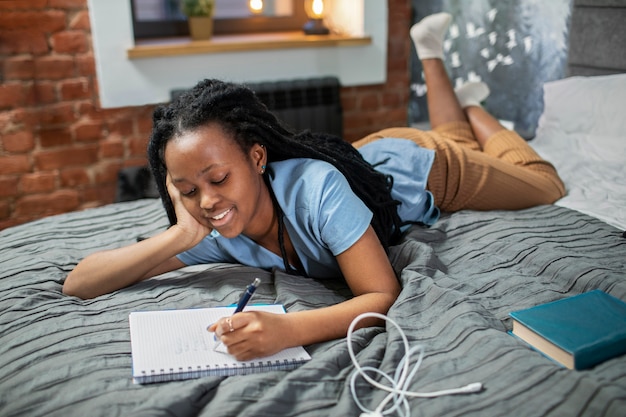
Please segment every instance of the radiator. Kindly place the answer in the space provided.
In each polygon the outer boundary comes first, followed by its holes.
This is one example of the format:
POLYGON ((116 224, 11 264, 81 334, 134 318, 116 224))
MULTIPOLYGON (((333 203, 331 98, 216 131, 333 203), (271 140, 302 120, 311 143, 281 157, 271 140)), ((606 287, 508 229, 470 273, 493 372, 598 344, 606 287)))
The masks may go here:
POLYGON ((275 115, 286 125, 297 131, 309 129, 314 132, 328 133, 343 137, 343 119, 340 95, 340 83, 336 77, 324 77, 322 78, 298 79, 283 81, 252 83, 248 85, 275 115))
MULTIPOLYGON (((251 83, 246 84, 255 92, 259 98, 277 117, 281 122, 295 131, 310 130, 314 132, 328 133, 343 137, 343 117, 340 96, 340 83, 336 77, 322 77, 317 78, 251 83)), ((185 90, 174 90, 170 92, 173 100, 185 90)))

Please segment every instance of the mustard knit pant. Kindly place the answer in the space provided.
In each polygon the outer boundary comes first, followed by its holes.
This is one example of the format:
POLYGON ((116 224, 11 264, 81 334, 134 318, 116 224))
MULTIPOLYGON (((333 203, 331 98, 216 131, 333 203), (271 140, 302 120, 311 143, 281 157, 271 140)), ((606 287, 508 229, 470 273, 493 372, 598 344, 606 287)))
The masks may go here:
POLYGON ((387 137, 411 139, 422 147, 435 150, 435 159, 428 179, 427 188, 434 196, 436 205, 442 210, 450 212, 464 209, 479 210, 496 210, 501 209, 512 210, 552 203, 565 195, 565 187, 552 164, 542 159, 517 133, 507 130, 500 131, 491 136, 482 150, 476 139, 469 123, 460 121, 439 126, 430 132, 407 127, 383 129, 353 143, 356 148, 378 139, 387 137))

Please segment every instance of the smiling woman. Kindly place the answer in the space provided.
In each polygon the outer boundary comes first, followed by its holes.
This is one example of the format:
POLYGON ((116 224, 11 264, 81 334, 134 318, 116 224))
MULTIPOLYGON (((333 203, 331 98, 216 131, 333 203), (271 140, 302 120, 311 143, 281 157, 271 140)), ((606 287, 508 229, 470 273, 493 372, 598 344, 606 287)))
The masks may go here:
MULTIPOLYGON (((241 326, 232 333, 236 338, 223 341, 229 352, 241 360, 272 354, 290 346, 305 345, 344 336, 353 317, 366 311, 386 312, 400 291, 399 284, 384 250, 399 224, 387 177, 365 162, 356 149, 340 138, 306 132, 295 134, 284 127, 248 87, 216 80, 204 80, 174 101, 155 110, 148 155, 172 227, 162 233, 127 247, 94 253, 79 263, 64 282, 64 293, 91 298, 188 265, 221 262, 255 265, 267 269, 279 268, 295 275, 334 278, 344 277, 354 296, 349 301, 313 311, 295 312, 284 315, 238 313, 237 319, 241 326), (357 194, 351 190, 351 183, 356 186, 357 194)), ((219 335, 225 329, 211 327, 219 335)), ((362 323, 371 326, 375 319, 362 323)))
MULTIPOLYGON (((336 136, 305 131, 295 133, 283 125, 248 86, 216 79, 204 79, 169 103, 156 108, 153 115, 153 128, 148 148, 148 159, 171 226, 155 236, 126 247, 94 253, 81 261, 65 280, 65 293, 87 298, 110 292, 185 266, 222 263, 239 264, 268 270, 280 270, 295 276, 345 280, 354 297, 343 302, 318 309, 278 315, 247 312, 235 313, 238 326, 223 343, 239 361, 270 355, 289 347, 312 344, 345 336, 353 319, 364 312, 386 313, 401 290, 387 253, 411 224, 434 225, 441 210, 454 211, 465 209, 485 210, 522 208, 550 203, 563 194, 562 185, 553 167, 534 153, 526 142, 506 129, 478 105, 483 88, 456 97, 440 58, 443 42, 432 42, 446 30, 450 17, 444 14, 425 19, 412 33, 430 87, 432 132, 406 128, 393 128, 371 134, 353 145, 336 136)), ((209 329, 219 336, 228 329, 222 321, 209 329)), ((379 319, 371 318, 359 326, 379 324, 379 319)))

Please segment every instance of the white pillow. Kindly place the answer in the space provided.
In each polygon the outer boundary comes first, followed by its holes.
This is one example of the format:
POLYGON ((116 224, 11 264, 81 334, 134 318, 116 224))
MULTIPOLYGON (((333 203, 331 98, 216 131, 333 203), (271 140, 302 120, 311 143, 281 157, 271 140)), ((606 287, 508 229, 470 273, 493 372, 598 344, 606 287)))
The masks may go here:
POLYGON ((537 152, 554 165, 565 184, 569 194, 555 204, 583 212, 622 229, 626 229, 626 156, 626 73, 617 75, 590 77, 572 77, 556 81, 549 82, 544 85, 544 112, 540 118, 536 136, 530 143, 537 152))
POLYGON ((544 83, 544 110, 539 122, 539 129, 546 128, 554 128, 567 133, 586 133, 605 136, 626 138, 626 74, 618 74, 605 76, 585 77, 577 76, 544 83))

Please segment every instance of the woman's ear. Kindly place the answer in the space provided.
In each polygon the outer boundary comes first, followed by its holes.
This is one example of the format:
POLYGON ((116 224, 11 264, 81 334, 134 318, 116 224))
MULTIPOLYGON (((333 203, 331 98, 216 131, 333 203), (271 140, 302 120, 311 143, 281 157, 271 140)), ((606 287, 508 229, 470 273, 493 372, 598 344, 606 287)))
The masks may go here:
POLYGON ((251 156, 253 161, 256 166, 256 170, 261 174, 264 174, 266 168, 267 162, 267 150, 264 145, 256 143, 258 144, 253 145, 251 152, 251 156))

